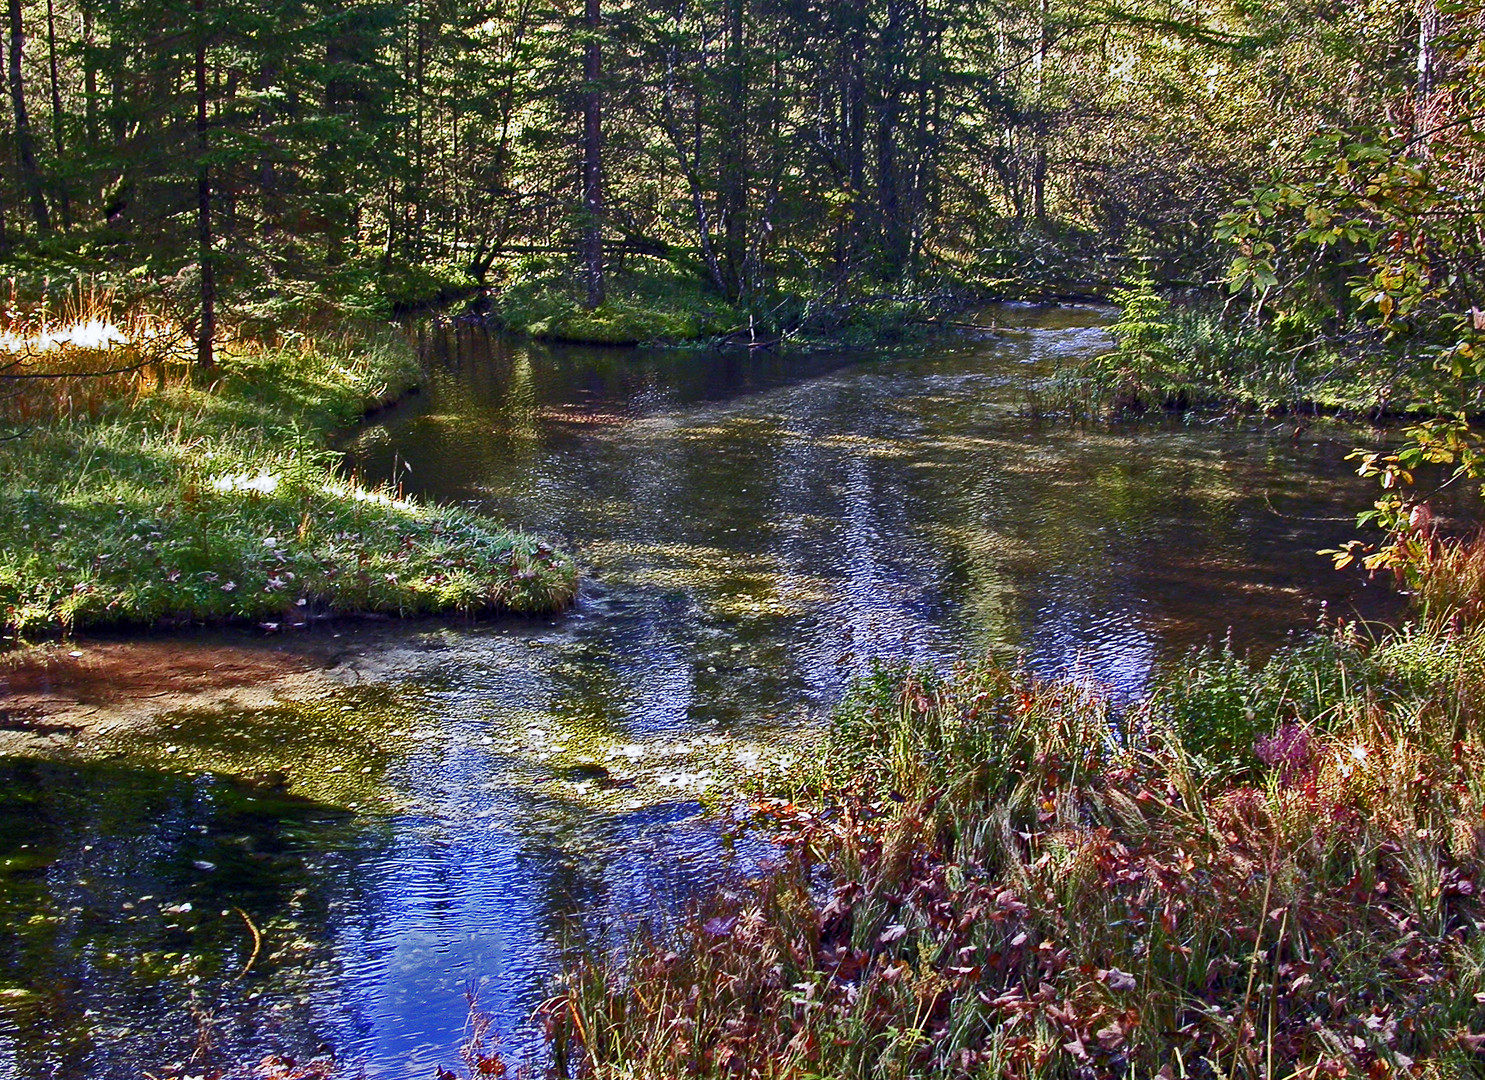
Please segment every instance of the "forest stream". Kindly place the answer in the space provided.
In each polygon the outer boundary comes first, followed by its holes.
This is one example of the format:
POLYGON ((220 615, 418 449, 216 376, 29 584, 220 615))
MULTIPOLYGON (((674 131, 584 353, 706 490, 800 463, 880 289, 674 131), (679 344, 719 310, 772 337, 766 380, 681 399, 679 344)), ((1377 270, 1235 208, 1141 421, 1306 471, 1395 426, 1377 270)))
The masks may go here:
MULTIPOLYGON (((1128 700, 1157 666, 1230 634, 1235 648, 1264 652, 1322 616, 1395 617, 1391 586, 1336 572, 1315 551, 1346 541, 1373 492, 1344 459, 1359 434, 1276 419, 1091 426, 1029 419, 1028 402, 1059 359, 1107 348, 1107 309, 1003 306, 977 313, 988 328, 893 352, 654 351, 542 346, 460 326, 421 331, 431 373, 423 392, 369 419, 345 446, 353 471, 422 497, 474 506, 574 552, 585 576, 576 608, 555 619, 342 621, 272 638, 272 648, 311 655, 324 680, 255 704, 189 708, 58 750, 0 759, 0 1080, 190 1074, 275 1053, 333 1056, 371 1078, 427 1077, 455 1063, 472 993, 497 1022, 508 1057, 528 1060, 540 1047, 532 1016, 564 942, 579 932, 622 934, 634 919, 675 909, 702 885, 763 867, 771 851, 706 800, 780 754, 807 752, 809 728, 875 660, 943 665, 988 649, 1020 651, 1039 672, 1079 671, 1128 700)), ((262 631, 154 636, 113 649, 267 649, 262 631)))

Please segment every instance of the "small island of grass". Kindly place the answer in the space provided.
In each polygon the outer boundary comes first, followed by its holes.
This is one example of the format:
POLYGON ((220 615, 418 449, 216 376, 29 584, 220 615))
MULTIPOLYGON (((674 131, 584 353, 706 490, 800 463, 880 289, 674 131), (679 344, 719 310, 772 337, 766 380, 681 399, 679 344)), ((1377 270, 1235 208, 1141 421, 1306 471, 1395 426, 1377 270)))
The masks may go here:
POLYGON ((145 323, 120 330, 96 318, 78 320, 67 334, 12 324, 0 343, 0 625, 7 634, 27 637, 108 624, 153 625, 237 621, 282 625, 335 614, 542 613, 563 609, 574 597, 577 577, 573 561, 536 538, 508 531, 481 514, 416 501, 345 476, 329 440, 369 410, 412 389, 419 373, 411 350, 398 338, 347 334, 281 338, 275 345, 238 343, 222 348, 210 373, 171 361, 169 348, 151 339, 145 323))

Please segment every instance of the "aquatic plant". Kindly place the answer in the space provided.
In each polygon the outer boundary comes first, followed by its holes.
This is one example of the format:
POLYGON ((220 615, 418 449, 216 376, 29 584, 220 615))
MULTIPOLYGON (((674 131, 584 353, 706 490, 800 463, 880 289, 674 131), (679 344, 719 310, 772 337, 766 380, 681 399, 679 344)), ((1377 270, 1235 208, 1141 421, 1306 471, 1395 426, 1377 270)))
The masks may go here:
POLYGON ((945 1077, 1458 1075, 1475 1071, 1485 1039, 1485 967, 1479 887, 1484 746, 1473 707, 1454 698, 1445 670, 1480 654, 1480 639, 1436 633, 1365 644, 1344 627, 1326 641, 1288 650, 1256 670, 1221 652, 1194 658, 1143 705, 1121 716, 1086 683, 1042 679, 986 661, 943 676, 884 670, 857 688, 835 716, 810 773, 796 774, 794 791, 755 800, 754 809, 790 852, 776 874, 718 896, 672 931, 651 931, 618 956, 590 952, 571 968, 545 1016, 556 1062, 574 1074, 598 1077, 945 1077), (1224 704, 1227 712, 1253 710, 1249 744, 1181 718, 1193 703, 1224 704), (1423 644, 1436 657, 1432 666, 1409 664, 1423 644), (1193 668, 1206 680, 1197 693, 1186 688, 1193 668))

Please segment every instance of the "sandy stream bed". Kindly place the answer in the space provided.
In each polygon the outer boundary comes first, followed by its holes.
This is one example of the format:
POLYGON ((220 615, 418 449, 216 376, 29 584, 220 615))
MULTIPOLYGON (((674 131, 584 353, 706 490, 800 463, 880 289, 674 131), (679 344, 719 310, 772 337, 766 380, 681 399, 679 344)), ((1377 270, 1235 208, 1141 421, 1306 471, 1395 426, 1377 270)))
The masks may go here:
POLYGON ((315 632, 276 639, 224 631, 206 634, 149 636, 131 639, 86 639, 29 646, 0 655, 0 756, 65 756, 76 752, 88 757, 106 750, 110 735, 153 726, 162 716, 187 710, 260 708, 287 699, 312 697, 367 680, 385 659, 343 642, 338 634, 315 632))

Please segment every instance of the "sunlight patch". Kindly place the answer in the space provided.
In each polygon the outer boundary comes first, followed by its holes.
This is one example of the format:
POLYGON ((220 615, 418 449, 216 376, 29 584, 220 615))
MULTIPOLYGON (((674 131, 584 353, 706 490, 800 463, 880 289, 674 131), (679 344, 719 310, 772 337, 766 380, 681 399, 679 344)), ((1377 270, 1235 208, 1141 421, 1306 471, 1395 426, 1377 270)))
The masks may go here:
POLYGON ((54 329, 44 330, 34 336, 26 336, 10 331, 0 332, 0 351, 10 354, 29 353, 45 353, 64 348, 71 348, 104 351, 129 344, 129 339, 111 322, 97 317, 54 329))

